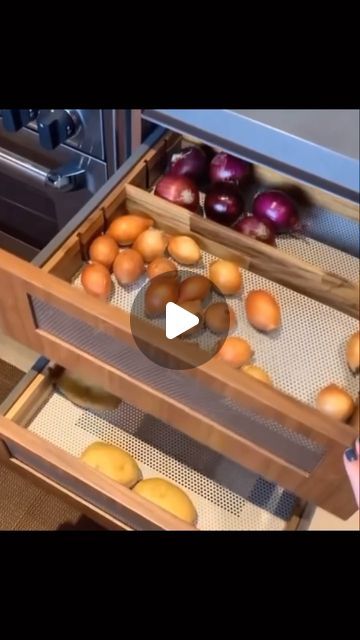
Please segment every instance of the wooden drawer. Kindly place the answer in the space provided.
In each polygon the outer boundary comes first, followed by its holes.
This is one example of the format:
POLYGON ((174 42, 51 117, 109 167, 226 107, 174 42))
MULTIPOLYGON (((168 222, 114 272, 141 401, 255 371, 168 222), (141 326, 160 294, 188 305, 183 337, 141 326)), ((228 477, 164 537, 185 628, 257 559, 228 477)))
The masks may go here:
MULTIPOLYGON (((357 259, 316 241, 307 243, 306 261, 291 254, 291 245, 275 249, 254 241, 153 196, 150 190, 166 165, 168 153, 182 143, 180 135, 167 134, 149 149, 123 179, 113 178, 108 186, 108 192, 99 194, 77 219, 67 237, 53 243, 51 254, 39 268, 0 251, 0 284, 1 320, 5 332, 63 366, 85 375, 90 372, 108 389, 145 413, 150 414, 223 456, 343 518, 350 517, 356 507, 343 467, 342 456, 344 448, 353 444, 358 426, 340 423, 326 417, 314 408, 311 396, 337 376, 356 395, 356 383, 338 355, 339 348, 343 350, 345 338, 358 328, 358 284, 343 274, 353 273, 357 259), (238 261, 244 268, 245 279, 253 289, 258 284, 275 292, 284 306, 289 323, 284 326, 285 345, 291 346, 299 334, 299 358, 284 369, 285 350, 279 351, 283 359, 274 358, 274 351, 266 356, 273 365, 272 373, 277 384, 272 388, 214 361, 197 368, 171 373, 151 363, 141 356, 131 335, 128 307, 120 295, 122 309, 93 299, 74 285, 91 240, 105 228, 111 219, 125 211, 142 211, 151 214, 158 226, 171 233, 188 234, 195 238, 206 256, 218 256, 238 261), (311 345, 308 368, 303 356, 311 345), (325 270, 324 264, 334 264, 334 274, 325 270)), ((338 218, 353 225, 357 215, 353 204, 303 186, 302 191, 317 207, 321 205, 338 218)), ((263 169, 257 169, 257 179, 279 185, 285 178, 263 169)), ((184 351, 184 358, 191 360, 195 355, 190 344, 184 351)), ((148 340, 156 340, 156 331, 148 329, 148 340)))
POLYGON ((4 417, 0 417, 0 457, 14 468, 78 503, 85 512, 108 528, 131 530, 286 530, 296 528, 300 506, 295 496, 245 470, 149 415, 145 414, 130 404, 123 402, 118 409, 104 412, 90 412, 75 405, 53 388, 49 365, 41 373, 31 372, 21 382, 4 407, 4 417), (198 514, 196 526, 187 524, 86 465, 78 456, 91 443, 99 440, 114 444, 128 451, 136 460, 144 477, 163 477, 179 485, 192 500, 198 514))

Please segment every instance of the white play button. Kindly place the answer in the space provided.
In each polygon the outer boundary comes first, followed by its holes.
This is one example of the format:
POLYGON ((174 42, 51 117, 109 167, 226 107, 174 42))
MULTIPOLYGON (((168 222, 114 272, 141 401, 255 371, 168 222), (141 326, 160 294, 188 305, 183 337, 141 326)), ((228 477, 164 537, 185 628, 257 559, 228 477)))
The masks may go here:
POLYGON ((166 304, 166 338, 173 339, 184 333, 199 324, 199 317, 193 314, 174 303, 170 302, 166 304))

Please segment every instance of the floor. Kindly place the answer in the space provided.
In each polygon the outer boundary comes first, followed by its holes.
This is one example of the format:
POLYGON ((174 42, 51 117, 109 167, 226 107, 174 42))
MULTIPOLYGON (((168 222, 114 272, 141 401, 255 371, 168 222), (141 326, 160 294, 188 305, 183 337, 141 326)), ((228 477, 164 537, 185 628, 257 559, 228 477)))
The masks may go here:
MULTIPOLYGON (((59 499, 49 496, 20 478, 15 474, 6 477, 6 483, 4 479, 4 471, 0 466, 0 531, 2 527, 2 520, 6 511, 9 523, 9 509, 14 521, 14 528, 28 528, 35 525, 39 528, 49 527, 54 529, 69 528, 89 528, 89 523, 81 514, 59 499), (22 508, 18 503, 23 499, 22 508)), ((310 530, 349 530, 360 531, 359 513, 354 514, 349 520, 345 522, 319 508, 316 508, 310 521, 305 521, 301 527, 310 530)), ((37 358, 37 354, 8 338, 0 333, 0 358, 12 364, 23 371, 28 371, 37 358)))

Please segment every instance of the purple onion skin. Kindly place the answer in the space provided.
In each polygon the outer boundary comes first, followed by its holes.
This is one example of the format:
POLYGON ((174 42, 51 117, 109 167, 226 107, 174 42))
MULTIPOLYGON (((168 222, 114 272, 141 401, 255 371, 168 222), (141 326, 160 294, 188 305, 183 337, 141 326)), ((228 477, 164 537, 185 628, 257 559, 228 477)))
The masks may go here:
POLYGON ((222 152, 215 155, 210 164, 209 172, 209 176, 211 183, 226 182, 230 182, 239 185, 245 182, 250 176, 252 165, 246 161, 223 152, 222 152))
POLYGON ((253 215, 250 214, 238 221, 233 228, 240 233, 247 236, 272 246, 276 246, 276 240, 275 231, 272 223, 267 220, 260 220, 253 215))
POLYGON ((185 176, 175 176, 171 174, 164 175, 155 186, 154 194, 168 201, 185 208, 194 213, 198 213, 199 201, 199 192, 193 180, 185 176))
POLYGON ((212 185, 206 195, 204 205, 206 216, 210 219, 224 225, 229 226, 233 225, 243 213, 244 209, 244 202, 236 186, 230 183, 219 183, 212 185))
POLYGON ((297 210, 295 205, 291 198, 285 193, 277 190, 273 190, 260 193, 255 197, 252 206, 252 213, 260 220, 270 221, 275 229, 276 233, 286 233, 300 231, 299 218, 297 210))
POLYGON ((206 175, 208 168, 208 160, 204 151, 199 147, 194 146, 182 149, 179 153, 174 153, 170 160, 167 172, 168 173, 175 176, 184 176, 194 180, 197 184, 203 180, 206 175))

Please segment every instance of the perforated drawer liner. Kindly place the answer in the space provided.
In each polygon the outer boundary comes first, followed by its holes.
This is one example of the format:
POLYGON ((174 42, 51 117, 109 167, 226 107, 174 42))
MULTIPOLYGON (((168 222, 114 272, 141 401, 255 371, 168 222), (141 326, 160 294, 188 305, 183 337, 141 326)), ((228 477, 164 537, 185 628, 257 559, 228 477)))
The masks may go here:
MULTIPOLYGON (((360 247, 359 222, 319 206, 297 206, 301 229, 296 235, 284 234, 277 236, 276 243, 278 249, 296 257, 327 272, 336 274, 352 282, 359 282, 359 251, 360 247)), ((245 204, 245 211, 251 212, 253 198, 256 193, 265 189, 273 190, 277 187, 263 185, 250 185, 246 190, 242 190, 245 204)), ((200 203, 205 219, 206 217, 204 206, 205 195, 200 193, 200 203)), ((149 191, 154 192, 154 187, 149 191)))
POLYGON ((144 477, 164 477, 182 487, 193 501, 198 513, 198 528, 205 530, 282 530, 291 516, 295 503, 295 497, 281 488, 229 461, 163 423, 123 402, 117 410, 100 414, 84 410, 72 404, 59 393, 54 392, 41 408, 29 426, 29 430, 74 456, 79 456, 88 445, 99 440, 117 445, 129 452, 139 464, 144 477))
MULTIPOLYGON (((253 273, 243 270, 244 282, 243 290, 236 296, 228 296, 227 301, 234 310, 238 320, 238 326, 232 334, 240 336, 248 340, 254 349, 256 362, 265 368, 273 379, 274 386, 306 403, 312 404, 318 390, 323 386, 331 382, 337 383, 356 395, 358 387, 357 378, 352 375, 345 362, 345 345, 350 334, 358 330, 359 325, 356 319, 253 273), (282 315, 282 329, 266 336, 251 327, 245 316, 244 301, 247 293, 254 289, 264 289, 273 294, 280 304, 282 315)), ((145 275, 133 285, 126 287, 120 286, 112 275, 114 286, 110 303, 125 310, 130 313, 133 302, 139 290, 147 281, 145 275)), ((186 271, 207 275, 209 266, 215 257, 203 251, 201 266, 186 267, 186 271)), ((203 349, 211 349, 212 345, 201 336, 194 338, 203 349)), ((79 275, 74 280, 75 286, 81 287, 79 275)), ((160 326, 161 321, 153 320, 151 322, 160 326)), ((203 332, 204 337, 210 332, 203 332)))

